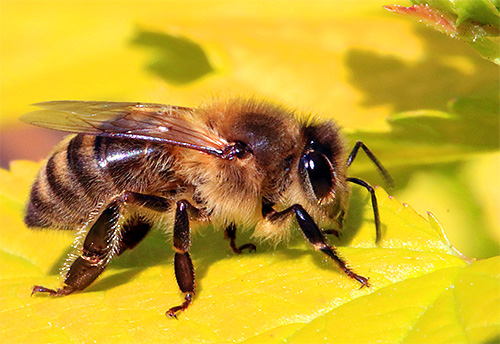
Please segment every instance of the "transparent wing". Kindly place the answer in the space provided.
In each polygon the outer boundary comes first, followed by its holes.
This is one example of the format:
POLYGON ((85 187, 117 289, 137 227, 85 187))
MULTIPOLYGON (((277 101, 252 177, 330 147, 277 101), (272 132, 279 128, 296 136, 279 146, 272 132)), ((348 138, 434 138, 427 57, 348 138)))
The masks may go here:
POLYGON ((162 142, 194 149, 221 156, 223 149, 228 145, 225 140, 207 129, 192 116, 193 109, 161 104, 147 103, 109 102, 94 101, 52 101, 33 104, 43 109, 27 113, 20 118, 24 122, 41 127, 68 132, 106 136, 138 139, 162 142))

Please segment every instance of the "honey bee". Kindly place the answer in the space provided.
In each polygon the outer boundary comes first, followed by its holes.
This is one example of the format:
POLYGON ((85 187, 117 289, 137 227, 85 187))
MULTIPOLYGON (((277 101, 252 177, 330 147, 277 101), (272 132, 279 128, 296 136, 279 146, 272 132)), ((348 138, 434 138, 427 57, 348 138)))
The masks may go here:
POLYGON ((364 144, 358 140, 349 154, 338 126, 333 121, 320 121, 313 118, 300 119, 295 112, 267 101, 235 98, 210 102, 194 108, 148 103, 103 102, 97 101, 53 101, 34 104, 42 109, 28 113, 21 118, 25 122, 46 128, 75 133, 60 143, 39 172, 32 187, 24 221, 28 227, 67 229, 77 230, 76 253, 68 262, 63 286, 54 290, 36 284, 31 292, 61 296, 84 290, 102 273, 112 258, 137 245, 159 221, 167 232, 173 232, 175 278, 185 298, 180 305, 170 308, 165 315, 175 317, 192 303, 196 291, 194 269, 190 255, 191 231, 208 223, 223 230, 233 252, 240 254, 245 249, 255 252, 256 246, 251 243, 239 246, 235 242, 237 229, 254 229, 253 237, 278 242, 287 238, 294 227, 300 229, 313 248, 332 258, 341 270, 364 286, 369 286, 368 279, 353 271, 326 238, 329 231, 321 228, 341 228, 349 194, 348 183, 358 184, 367 189, 371 195, 377 242, 381 236, 379 213, 374 189, 361 179, 346 176, 346 172, 361 147, 387 180, 391 181, 388 172, 364 144))

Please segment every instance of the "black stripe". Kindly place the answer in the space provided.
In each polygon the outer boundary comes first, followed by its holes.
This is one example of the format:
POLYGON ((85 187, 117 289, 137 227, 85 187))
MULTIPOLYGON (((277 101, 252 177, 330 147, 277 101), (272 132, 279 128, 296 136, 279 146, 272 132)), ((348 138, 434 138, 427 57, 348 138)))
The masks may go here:
POLYGON ((47 217, 47 208, 50 208, 52 205, 50 200, 44 200, 41 196, 39 189, 40 189, 38 179, 34 184, 31 190, 30 197, 24 221, 28 227, 49 227, 51 224, 47 217))
POLYGON ((144 161, 145 143, 137 140, 129 140, 110 138, 106 138, 103 142, 105 149, 106 168, 114 183, 119 188, 125 188, 130 185, 133 180, 131 176, 139 177, 142 173, 144 175, 145 162, 144 161))
MULTIPOLYGON (((99 188, 91 184, 99 183, 98 176, 85 166, 85 160, 89 158, 82 155, 80 151, 83 145, 84 135, 79 134, 70 141, 67 150, 67 156, 68 171, 72 179, 79 183, 88 195, 88 196, 92 198, 100 196, 98 192, 99 188)), ((95 163, 89 161, 89 165, 95 163)))
POLYGON ((58 199, 62 201, 65 206, 70 210, 74 208, 74 204, 80 197, 74 193, 74 192, 71 188, 66 186, 64 181, 60 180, 60 177, 56 174, 57 168, 54 157, 54 155, 48 160, 45 171, 47 176, 48 186, 52 194, 54 194, 58 199))
POLYGON ((40 187, 37 179, 32 187, 30 195, 30 204, 37 208, 37 209, 50 202, 44 200, 40 197, 40 193, 39 191, 40 187))
POLYGON ((105 150, 102 148, 105 148, 106 141, 106 137, 98 136, 96 136, 94 140, 94 158, 96 162, 100 165, 104 162, 105 158, 103 154, 105 150))

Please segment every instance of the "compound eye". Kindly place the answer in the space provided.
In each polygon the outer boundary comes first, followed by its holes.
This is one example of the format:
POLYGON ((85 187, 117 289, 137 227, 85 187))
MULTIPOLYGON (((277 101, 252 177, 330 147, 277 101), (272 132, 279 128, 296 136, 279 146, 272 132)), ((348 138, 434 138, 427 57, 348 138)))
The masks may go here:
POLYGON ((314 193, 317 199, 321 200, 327 197, 331 194, 334 185, 332 169, 330 162, 323 153, 312 151, 302 156, 300 160, 299 167, 302 171, 306 171, 314 193))

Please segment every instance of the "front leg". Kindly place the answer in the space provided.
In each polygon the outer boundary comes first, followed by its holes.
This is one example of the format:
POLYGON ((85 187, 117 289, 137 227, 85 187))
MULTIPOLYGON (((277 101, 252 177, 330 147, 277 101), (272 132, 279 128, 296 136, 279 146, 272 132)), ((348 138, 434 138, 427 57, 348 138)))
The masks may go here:
POLYGON ((184 311, 191 304, 195 293, 195 280, 194 269, 191 258, 188 252, 191 244, 189 221, 188 212, 197 218, 200 214, 200 211, 189 203, 187 200, 181 200, 177 202, 177 206, 175 214, 175 218, 173 234, 173 245, 176 252, 174 260, 175 274, 177 282, 181 292, 185 293, 184 301, 181 305, 170 308, 165 314, 169 317, 176 317, 177 312, 184 311))
POLYGON ((315 249, 316 250, 320 250, 334 260, 341 269, 343 271, 350 277, 361 283, 362 287, 369 286, 368 280, 369 279, 359 275, 349 268, 346 263, 337 253, 335 247, 328 245, 325 237, 314 221, 301 205, 295 204, 290 207, 280 212, 277 212, 273 210, 268 211, 264 218, 272 222, 280 220, 284 217, 288 216, 293 212, 295 215, 300 228, 305 236, 315 249))

